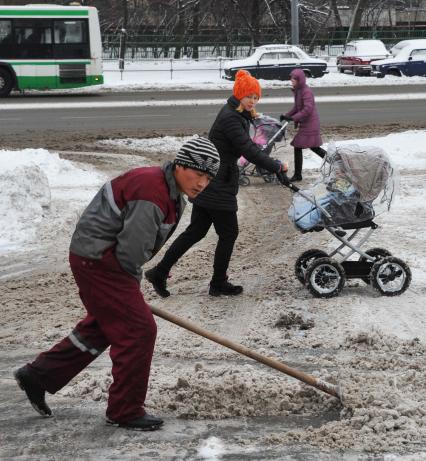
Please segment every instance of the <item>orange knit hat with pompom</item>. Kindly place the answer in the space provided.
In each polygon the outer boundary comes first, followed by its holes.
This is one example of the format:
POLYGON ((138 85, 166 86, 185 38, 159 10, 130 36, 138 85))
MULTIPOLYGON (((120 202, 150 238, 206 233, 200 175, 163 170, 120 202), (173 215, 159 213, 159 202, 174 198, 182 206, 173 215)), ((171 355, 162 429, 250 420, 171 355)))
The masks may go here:
POLYGON ((233 95, 239 100, 247 96, 252 94, 256 94, 260 100, 261 94, 261 88, 259 83, 257 79, 251 76, 249 72, 241 69, 236 73, 235 82, 233 88, 233 95))

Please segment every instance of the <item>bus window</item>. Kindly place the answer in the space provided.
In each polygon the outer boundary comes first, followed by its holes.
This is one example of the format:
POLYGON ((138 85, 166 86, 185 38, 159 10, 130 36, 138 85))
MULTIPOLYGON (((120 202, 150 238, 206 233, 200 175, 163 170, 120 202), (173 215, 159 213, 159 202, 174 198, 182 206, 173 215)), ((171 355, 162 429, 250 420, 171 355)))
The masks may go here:
POLYGON ((15 21, 14 27, 16 46, 16 58, 30 58, 41 59, 52 56, 52 32, 49 20, 39 19, 20 19, 15 21))
POLYGON ((9 58, 13 57, 14 53, 13 45, 12 24, 11 20, 0 20, 0 59, 5 58, 9 58))
POLYGON ((54 20, 54 50, 55 57, 58 59, 68 58, 69 59, 90 58, 90 47, 88 37, 88 25, 87 20, 54 20))

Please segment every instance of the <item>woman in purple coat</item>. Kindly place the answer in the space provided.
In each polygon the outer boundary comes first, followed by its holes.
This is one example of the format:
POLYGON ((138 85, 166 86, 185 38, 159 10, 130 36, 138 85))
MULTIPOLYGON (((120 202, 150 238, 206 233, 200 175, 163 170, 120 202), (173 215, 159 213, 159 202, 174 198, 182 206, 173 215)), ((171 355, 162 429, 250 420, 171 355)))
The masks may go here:
POLYGON ((309 148, 322 158, 326 155, 326 151, 320 147, 322 143, 319 118, 315 105, 314 96, 311 89, 306 83, 306 77, 303 69, 294 69, 290 75, 294 96, 295 103, 292 109, 284 115, 280 115, 280 120, 294 121, 298 131, 291 143, 294 147, 294 174, 289 180, 293 182, 302 180, 302 176, 303 156, 302 149, 309 148))

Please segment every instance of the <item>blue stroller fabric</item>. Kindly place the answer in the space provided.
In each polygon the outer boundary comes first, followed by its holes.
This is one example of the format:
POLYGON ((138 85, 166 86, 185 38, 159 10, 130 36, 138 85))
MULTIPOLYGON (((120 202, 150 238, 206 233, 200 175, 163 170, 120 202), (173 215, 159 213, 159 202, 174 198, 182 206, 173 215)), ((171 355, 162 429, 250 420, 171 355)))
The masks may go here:
POLYGON ((370 220, 374 218, 374 210, 371 204, 367 202, 359 202, 359 195, 352 185, 346 192, 336 191, 332 191, 323 196, 315 200, 315 204, 301 196, 296 200, 289 210, 289 217, 300 230, 307 231, 327 225, 334 226, 352 224, 350 223, 370 220), (326 215, 321 211, 318 205, 326 210, 333 219, 328 219, 326 215))

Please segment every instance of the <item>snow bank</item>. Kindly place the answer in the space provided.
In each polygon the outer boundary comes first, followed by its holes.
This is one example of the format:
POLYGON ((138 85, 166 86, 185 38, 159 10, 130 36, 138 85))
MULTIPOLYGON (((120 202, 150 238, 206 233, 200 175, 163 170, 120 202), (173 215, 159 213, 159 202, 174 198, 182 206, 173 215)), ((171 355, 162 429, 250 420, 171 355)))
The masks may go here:
MULTIPOLYGON (((66 160, 60 159, 58 155, 43 149, 25 149, 20 151, 0 150, 0 188, 2 192, 0 196, 0 218, 2 225, 0 229, 0 254, 4 254, 13 250, 22 249, 24 244, 32 242, 36 239, 39 226, 44 224, 44 221, 51 219, 52 202, 64 201, 68 211, 81 207, 91 197, 98 186, 103 181, 103 176, 96 172, 85 170, 66 160)), ((64 207, 62 213, 65 217, 64 207)))
MULTIPOLYGON (((104 76, 105 84, 96 91, 104 91, 145 89, 201 89, 205 90, 232 89, 233 83, 222 78, 224 61, 213 59, 200 61, 190 60, 181 60, 177 61, 163 60, 132 62, 125 62, 125 70, 122 75, 119 70, 117 61, 104 62, 104 76)), ((314 87, 368 86, 425 84, 425 77, 406 77, 386 76, 383 80, 375 77, 356 77, 351 74, 342 74, 337 72, 335 60, 330 60, 329 65, 329 73, 320 78, 309 79, 309 86, 314 87)), ((263 89, 290 87, 290 81, 268 80, 259 79, 263 89)))

